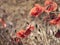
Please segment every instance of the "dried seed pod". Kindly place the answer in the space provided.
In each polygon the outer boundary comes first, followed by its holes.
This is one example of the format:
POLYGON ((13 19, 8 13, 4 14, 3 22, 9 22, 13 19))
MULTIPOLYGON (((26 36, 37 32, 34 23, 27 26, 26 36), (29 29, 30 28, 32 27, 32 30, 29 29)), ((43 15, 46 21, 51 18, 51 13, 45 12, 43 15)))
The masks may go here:
POLYGON ((17 31, 18 30, 15 30, 15 34, 17 31))
POLYGON ((38 29, 39 32, 42 32, 40 31, 42 30, 38 29))
POLYGON ((8 29, 7 28, 6 33, 8 33, 8 29))
POLYGON ((60 38, 60 29, 58 29, 58 31, 55 35, 56 38, 60 38))
POLYGON ((36 25, 35 25, 37 29, 38 27, 37 23, 36 25))
POLYGON ((35 36, 36 41, 37 39, 37 37, 35 36))

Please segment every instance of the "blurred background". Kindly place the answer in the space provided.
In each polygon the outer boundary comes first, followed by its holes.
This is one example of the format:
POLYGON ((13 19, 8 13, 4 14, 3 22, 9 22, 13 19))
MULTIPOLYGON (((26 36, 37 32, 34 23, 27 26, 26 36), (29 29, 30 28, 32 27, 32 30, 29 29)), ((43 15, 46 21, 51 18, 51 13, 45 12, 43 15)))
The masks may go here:
MULTIPOLYGON (((34 6, 34 4, 39 4, 43 6, 44 6, 44 4, 45 0, 0 0, 0 18, 1 18, 6 22, 6 26, 8 26, 4 28, 0 22, 0 45, 60 45, 60 38, 56 38, 55 35, 58 30, 58 28, 57 27, 53 25, 54 26, 51 26, 46 22, 43 21, 44 16, 48 15, 45 13, 45 12, 41 14, 41 16, 37 18, 33 17, 30 17, 29 13, 30 11, 34 6), (26 28, 28 24, 34 24, 35 28, 34 31, 32 31, 30 35, 26 38, 22 39, 22 38, 18 40, 20 41, 18 43, 16 42, 14 37, 16 37, 16 32, 17 32, 22 29, 26 29, 26 28)), ((60 11, 60 0, 52 0, 57 3, 58 7, 59 8, 55 11, 58 12, 60 11)), ((60 13, 53 13, 57 15, 56 16, 60 13)))

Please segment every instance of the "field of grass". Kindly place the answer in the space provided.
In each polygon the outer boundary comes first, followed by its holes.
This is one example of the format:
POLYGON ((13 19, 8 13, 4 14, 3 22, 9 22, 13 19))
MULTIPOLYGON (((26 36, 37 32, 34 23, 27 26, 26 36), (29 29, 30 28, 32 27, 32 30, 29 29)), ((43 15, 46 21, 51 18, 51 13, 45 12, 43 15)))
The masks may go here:
MULTIPOLYGON (((46 22, 43 21, 44 16, 48 15, 44 12, 45 13, 41 14, 41 16, 37 18, 32 17, 31 18, 29 14, 30 10, 35 6, 33 5, 37 3, 42 5, 43 7, 44 3, 45 0, 0 0, 0 18, 4 19, 7 25, 6 29, 5 27, 4 29, 0 23, 0 45, 60 45, 60 38, 56 38, 55 35, 58 30, 58 28, 57 27, 53 25, 54 26, 51 26, 46 22), (34 24, 35 28, 34 27, 34 31, 32 31, 30 35, 26 38, 22 39, 21 37, 19 44, 17 42, 13 41, 12 42, 12 38, 16 37, 16 32, 17 32, 22 29, 26 29, 26 28, 28 24, 26 23, 33 24, 34 24)), ((60 0, 53 0, 58 4, 58 8, 57 12, 60 11, 60 0)), ((59 13, 55 13, 56 15, 59 13)))

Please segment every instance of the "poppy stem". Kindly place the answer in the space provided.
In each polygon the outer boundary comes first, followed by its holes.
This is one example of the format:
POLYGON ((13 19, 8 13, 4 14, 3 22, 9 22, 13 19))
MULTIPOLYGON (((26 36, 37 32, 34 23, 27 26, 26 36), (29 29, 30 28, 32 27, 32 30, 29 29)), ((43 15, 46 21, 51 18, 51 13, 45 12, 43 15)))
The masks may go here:
POLYGON ((50 12, 53 13, 60 13, 60 11, 58 12, 50 12))

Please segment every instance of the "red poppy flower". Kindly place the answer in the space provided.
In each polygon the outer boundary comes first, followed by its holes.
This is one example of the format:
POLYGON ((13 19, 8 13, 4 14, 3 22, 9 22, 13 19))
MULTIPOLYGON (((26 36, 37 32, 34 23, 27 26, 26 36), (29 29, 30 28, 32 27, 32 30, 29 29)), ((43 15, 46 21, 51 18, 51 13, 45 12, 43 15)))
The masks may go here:
POLYGON ((31 30, 29 29, 27 30, 26 31, 24 34, 26 38, 31 32, 31 30))
POLYGON ((57 23, 55 19, 52 20, 48 22, 52 25, 56 25, 57 23))
POLYGON ((34 31, 34 26, 32 25, 28 25, 26 29, 27 31, 28 29, 32 31, 33 29, 34 31))
POLYGON ((50 24, 56 25, 60 24, 60 17, 57 17, 57 18, 50 21, 49 20, 50 24))
POLYGON ((51 1, 47 0, 49 1, 45 1, 45 12, 50 13, 48 12, 55 11, 57 8, 57 4, 55 2, 51 1))
POLYGON ((32 31, 33 29, 34 31, 34 26, 33 25, 29 25, 27 28, 25 34, 24 32, 25 36, 28 36, 32 31))
POLYGON ((60 17, 58 17, 57 20, 57 28, 60 28, 60 17))
POLYGON ((32 8, 30 12, 30 15, 36 17, 40 15, 38 14, 41 14, 44 10, 44 8, 38 4, 35 4, 35 7, 32 8))
POLYGON ((25 38, 26 37, 32 32, 33 29, 34 31, 34 26, 30 25, 29 25, 26 30, 21 30, 18 32, 16 34, 17 37, 25 38))
POLYGON ((24 36, 25 30, 21 30, 15 34, 17 35, 15 36, 23 38, 26 36, 24 36))

